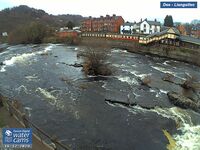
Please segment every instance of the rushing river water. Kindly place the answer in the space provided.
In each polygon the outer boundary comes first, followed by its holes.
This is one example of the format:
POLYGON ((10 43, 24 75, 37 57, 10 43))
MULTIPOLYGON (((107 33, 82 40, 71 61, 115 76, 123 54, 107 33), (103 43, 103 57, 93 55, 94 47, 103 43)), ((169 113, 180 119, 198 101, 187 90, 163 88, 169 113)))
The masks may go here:
POLYGON ((70 47, 65 45, 48 44, 44 45, 19 45, 6 47, 0 54, 0 60, 3 64, 0 69, 0 93, 6 96, 20 100, 24 106, 32 108, 30 119, 50 135, 55 135, 65 144, 69 145, 72 149, 85 150, 91 149, 136 150, 160 150, 167 149, 168 140, 163 131, 164 130, 168 131, 176 142, 176 150, 200 150, 200 114, 188 109, 186 110, 176 107, 169 102, 166 93, 169 91, 183 92, 183 89, 178 85, 163 81, 162 78, 166 73, 172 73, 176 78, 177 82, 183 81, 186 74, 196 76, 200 81, 200 68, 192 65, 172 60, 129 53, 125 50, 113 49, 111 51, 109 61, 114 70, 114 75, 110 77, 86 77, 81 70, 83 68, 77 68, 69 65, 76 63, 81 63, 81 58, 77 58, 77 52, 81 50, 81 47, 70 47), (105 102, 105 98, 112 99, 120 101, 128 98, 132 101, 137 103, 137 106, 126 107, 122 105, 105 102), (139 79, 147 75, 151 77, 151 89, 140 85, 139 79), (150 107, 155 109, 144 109, 150 107))

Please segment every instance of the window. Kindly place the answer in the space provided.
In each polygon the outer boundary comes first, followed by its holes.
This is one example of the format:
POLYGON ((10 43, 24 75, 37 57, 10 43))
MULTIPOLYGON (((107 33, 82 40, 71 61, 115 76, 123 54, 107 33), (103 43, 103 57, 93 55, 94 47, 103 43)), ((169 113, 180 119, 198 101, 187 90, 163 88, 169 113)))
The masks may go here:
POLYGON ((144 28, 146 28, 146 24, 144 24, 144 28))

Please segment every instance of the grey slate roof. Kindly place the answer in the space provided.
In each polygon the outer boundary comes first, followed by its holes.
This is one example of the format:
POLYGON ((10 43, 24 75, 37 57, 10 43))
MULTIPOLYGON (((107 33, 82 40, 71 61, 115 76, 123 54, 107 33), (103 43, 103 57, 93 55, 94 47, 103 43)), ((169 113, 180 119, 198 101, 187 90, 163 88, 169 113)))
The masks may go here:
POLYGON ((195 37, 185 36, 181 35, 179 38, 180 41, 182 41, 195 44, 200 45, 200 39, 194 38, 195 37))
MULTIPOLYGON (((159 36, 167 33, 170 28, 168 28, 160 32, 156 32, 147 36, 147 38, 150 38, 155 36, 159 36)), ((171 27, 175 33, 176 35, 180 35, 180 32, 178 31, 179 30, 173 27, 171 27)))
POLYGON ((133 26, 134 24, 135 23, 127 22, 122 25, 124 26, 133 26))
MULTIPOLYGON (((172 28, 176 35, 179 35, 178 39, 181 41, 194 44, 199 45, 200 45, 200 39, 199 39, 192 37, 188 36, 180 35, 180 33, 177 28, 172 27, 172 28)), ((159 36, 163 34, 167 33, 170 28, 167 29, 161 32, 157 32, 147 36, 145 37, 150 38, 155 36, 159 36)))
POLYGON ((155 21, 151 21, 147 20, 147 23, 151 25, 161 26, 159 25, 161 25, 160 22, 155 21))
POLYGON ((161 23, 157 21, 150 21, 146 19, 142 21, 141 21, 135 24, 139 25, 143 22, 145 21, 150 25, 162 26, 161 25, 161 23))
POLYGON ((191 28, 193 29, 191 30, 195 31, 200 30, 200 26, 197 26, 197 25, 191 28))

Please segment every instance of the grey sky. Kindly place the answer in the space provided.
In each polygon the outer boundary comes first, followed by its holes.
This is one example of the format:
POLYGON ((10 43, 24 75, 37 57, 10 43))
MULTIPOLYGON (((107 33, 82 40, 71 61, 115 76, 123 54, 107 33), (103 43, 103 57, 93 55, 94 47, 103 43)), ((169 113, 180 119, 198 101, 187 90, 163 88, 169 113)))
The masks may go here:
MULTIPOLYGON (((105 16, 106 14, 113 15, 111 14, 121 15, 127 21, 139 21, 141 17, 142 18, 145 19, 145 18, 152 19, 156 18, 161 21, 163 21, 164 17, 168 14, 173 16, 174 21, 181 22, 189 22, 194 19, 200 19, 200 10, 199 6, 200 0, 197 0, 198 4, 198 8, 196 9, 161 9, 160 6, 160 1, 162 0, 0 0, 0 9, 21 5, 27 5, 38 9, 42 9, 49 13, 54 14, 79 14, 85 16, 92 16, 97 17, 101 15, 105 16)), ((183 1, 181 0, 175 0, 178 1, 183 1)))

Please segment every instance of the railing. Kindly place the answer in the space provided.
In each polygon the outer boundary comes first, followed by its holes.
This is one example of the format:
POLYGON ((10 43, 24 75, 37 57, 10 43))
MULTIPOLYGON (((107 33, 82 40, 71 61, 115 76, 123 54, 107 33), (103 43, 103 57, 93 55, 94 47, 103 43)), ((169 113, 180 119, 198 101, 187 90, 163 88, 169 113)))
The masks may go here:
MULTIPOLYGON (((25 113, 23 113, 17 108, 13 104, 12 100, 8 100, 10 99, 4 97, 3 99, 4 105, 6 105, 10 115, 11 116, 15 117, 15 118, 20 124, 26 128, 32 128, 33 132, 33 133, 35 137, 39 141, 51 149, 56 150, 68 150, 71 149, 67 146, 58 141, 58 138, 55 136, 51 136, 46 133, 46 132, 39 128, 39 127, 29 120, 25 113), (48 143, 50 144, 47 144, 48 143)), ((1 98, 2 100, 2 97, 1 98)))

